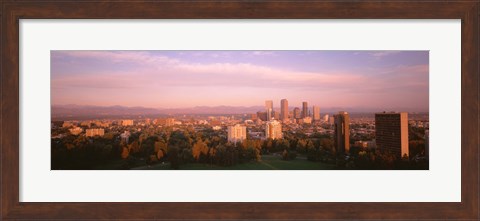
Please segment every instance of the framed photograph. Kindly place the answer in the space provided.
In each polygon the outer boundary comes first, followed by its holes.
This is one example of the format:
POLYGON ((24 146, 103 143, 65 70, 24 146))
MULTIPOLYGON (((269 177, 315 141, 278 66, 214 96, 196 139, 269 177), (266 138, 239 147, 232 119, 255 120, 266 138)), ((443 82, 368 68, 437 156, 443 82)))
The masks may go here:
POLYGON ((428 170, 429 109, 428 82, 428 51, 280 51, 217 51, 95 51, 51 50, 51 170, 115 170, 128 169, 151 170, 323 170, 378 170, 383 169, 428 170), (382 111, 397 108, 403 112, 382 111))
POLYGON ((174 1, 146 2, 70 1, 52 2, 6 1, 1 3, 1 102, 1 173, 2 219, 271 219, 479 219, 479 64, 479 27, 480 3, 476 1, 446 2, 287 2, 283 1, 249 2, 194 2, 174 1))

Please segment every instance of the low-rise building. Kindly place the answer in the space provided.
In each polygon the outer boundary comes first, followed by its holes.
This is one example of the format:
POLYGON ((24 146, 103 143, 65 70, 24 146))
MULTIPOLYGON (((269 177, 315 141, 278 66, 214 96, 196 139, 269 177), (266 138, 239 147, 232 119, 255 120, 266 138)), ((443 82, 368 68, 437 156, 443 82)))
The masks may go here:
POLYGON ((122 126, 133 126, 134 124, 133 120, 122 120, 122 126))
POLYGON ((302 119, 302 123, 309 124, 313 123, 312 122, 312 118, 310 117, 305 117, 302 119))
POLYGON ((72 135, 78 135, 83 132, 83 129, 79 127, 75 127, 70 129, 69 130, 72 135))
POLYGON ((131 134, 129 131, 123 131, 125 132, 120 135, 122 141, 126 143, 127 145, 129 141, 129 138, 131 134))
POLYGON ((104 136, 104 129, 102 128, 95 128, 93 129, 87 129, 86 132, 86 136, 89 137, 100 136, 104 136))
POLYGON ((69 121, 64 121, 66 122, 63 122, 62 126, 63 128, 67 128, 75 126, 75 124, 74 123, 69 121))

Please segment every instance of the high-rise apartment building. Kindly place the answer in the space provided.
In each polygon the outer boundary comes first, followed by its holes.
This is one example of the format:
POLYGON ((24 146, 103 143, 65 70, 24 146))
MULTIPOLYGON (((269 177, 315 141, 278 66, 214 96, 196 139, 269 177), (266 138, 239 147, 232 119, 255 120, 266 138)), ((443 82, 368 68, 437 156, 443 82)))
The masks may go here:
POLYGON ((288 121, 289 113, 288 104, 288 100, 286 99, 282 99, 281 102, 281 109, 280 120, 284 121, 288 121))
POLYGON ((330 116, 329 119, 329 124, 332 124, 330 125, 334 124, 334 120, 335 122, 334 117, 335 116, 330 116))
POLYGON ((280 139, 283 137, 282 130, 282 126, 280 122, 275 120, 273 120, 268 122, 267 121, 266 126, 265 136, 268 140, 268 138, 275 139, 280 139))
POLYGON ((296 107, 295 107, 293 111, 293 118, 296 119, 301 119, 301 113, 300 108, 296 107))
POLYGON ((394 113, 396 112, 385 112, 381 113, 375 113, 375 124, 376 142, 377 148, 390 151, 400 158, 404 156, 409 156, 408 131, 408 113, 406 112, 394 113))
POLYGON ((317 122, 320 121, 321 117, 320 119, 320 108, 319 106, 315 106, 314 104, 313 109, 313 121, 317 122))
POLYGON ((242 142, 247 138, 246 127, 238 124, 237 124, 233 126, 228 126, 228 141, 234 143, 238 142, 242 142))
POLYGON ((273 101, 271 100, 266 100, 265 103, 265 108, 267 115, 267 120, 271 120, 274 116, 273 115, 273 101))
POLYGON ((280 112, 276 111, 274 111, 273 114, 274 119, 280 119, 280 112))
POLYGON ((329 115, 327 114, 325 115, 324 116, 324 120, 323 118, 324 122, 328 122, 329 120, 329 115))
POLYGON ((308 103, 306 102, 302 102, 302 118, 308 117, 309 116, 308 109, 308 103))
POLYGON ((350 147, 349 138, 350 134, 349 127, 350 119, 348 113, 341 110, 338 114, 334 115, 334 142, 336 149, 337 156, 339 154, 348 154, 349 152, 350 147))

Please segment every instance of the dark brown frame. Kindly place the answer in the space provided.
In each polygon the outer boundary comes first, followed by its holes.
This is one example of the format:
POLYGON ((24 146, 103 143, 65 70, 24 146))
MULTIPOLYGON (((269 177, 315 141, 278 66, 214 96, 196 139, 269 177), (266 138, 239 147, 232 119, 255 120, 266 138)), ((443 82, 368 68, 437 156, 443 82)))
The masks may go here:
POLYGON ((0 120, 1 128, 1 219, 74 219, 192 219, 363 219, 465 219, 476 220, 480 219, 479 208, 479 44, 479 30, 480 4, 478 0, 455 1, 370 1, 360 2, 352 0, 337 2, 295 2, 287 1, 257 2, 253 1, 231 2, 200 1, 196 2, 176 1, 155 2, 119 1, 84 1, 64 0, 60 1, 44 0, 37 1, 31 0, 0 0, 1 64, 1 116, 0 120), (23 203, 19 201, 19 19, 33 19, 140 19, 145 18, 172 19, 223 19, 228 18, 257 19, 309 19, 313 18, 334 19, 461 19, 462 48, 461 79, 462 88, 461 95, 461 127, 462 131, 461 140, 461 203, 234 203, 40 203, 23 203))

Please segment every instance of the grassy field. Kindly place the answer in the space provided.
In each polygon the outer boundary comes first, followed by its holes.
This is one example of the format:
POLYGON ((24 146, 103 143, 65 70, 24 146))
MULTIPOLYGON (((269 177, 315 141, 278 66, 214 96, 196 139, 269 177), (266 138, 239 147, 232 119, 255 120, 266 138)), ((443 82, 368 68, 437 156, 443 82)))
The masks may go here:
MULTIPOLYGON (((308 161, 304 158, 300 157, 294 160, 288 161, 280 160, 280 156, 268 155, 262 155, 262 162, 252 162, 234 165, 235 166, 225 167, 213 165, 194 163, 182 165, 180 167, 181 170, 328 170, 335 169, 335 165, 326 164, 318 162, 314 162, 308 161)), ((134 168, 132 169, 143 170, 167 170, 171 168, 168 162, 163 164, 158 164, 150 166, 145 166, 134 168)))

